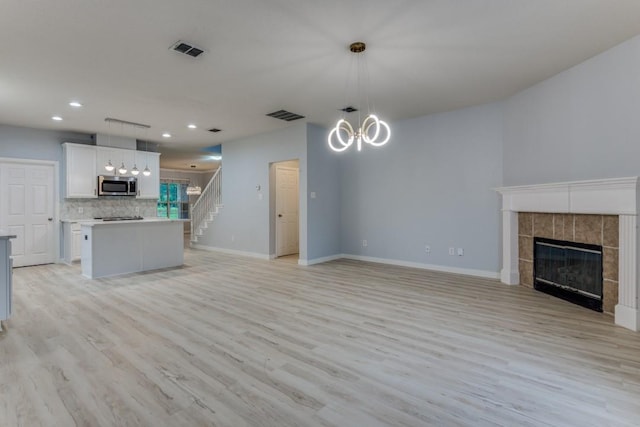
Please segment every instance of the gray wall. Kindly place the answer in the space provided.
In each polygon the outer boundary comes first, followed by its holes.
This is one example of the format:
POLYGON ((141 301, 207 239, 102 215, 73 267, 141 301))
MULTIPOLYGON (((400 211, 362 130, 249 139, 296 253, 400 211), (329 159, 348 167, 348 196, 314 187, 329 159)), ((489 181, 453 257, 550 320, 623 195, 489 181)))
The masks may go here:
POLYGON ((0 157, 19 158, 25 159, 40 160, 58 161, 63 168, 61 142, 72 142, 82 144, 92 144, 93 140, 91 135, 78 133, 43 130, 21 127, 0 124, 0 157))
MULTIPOLYGON (((223 144, 224 156, 222 174, 223 193, 222 198, 223 208, 210 226, 210 232, 197 243, 201 245, 233 250, 266 256, 273 254, 273 244, 270 231, 272 216, 270 204, 269 172, 271 163, 281 161, 298 159, 300 170, 300 195, 307 194, 307 152, 306 148, 307 132, 306 124, 299 124, 281 130, 223 144), (256 190, 256 185, 260 185, 260 191, 256 190)), ((307 249, 307 201, 305 197, 300 197, 300 258, 306 259, 307 249)))
MULTIPOLYGON (((326 141, 327 133, 326 129, 313 125, 309 125, 307 131, 307 165, 308 191, 306 195, 308 206, 308 238, 309 244, 307 256, 308 260, 312 260, 335 255, 341 253, 340 230, 340 191, 341 187, 339 162, 340 154, 332 152, 329 148, 326 141), (315 191, 316 198, 312 199, 309 194, 315 191)), ((301 197, 305 197, 305 193, 301 193, 301 197)))
POLYGON ((499 199, 493 188, 502 184, 502 103, 495 103, 390 124, 393 133, 390 142, 382 148, 364 147, 361 153, 351 150, 342 154, 340 163, 341 213, 341 249, 348 254, 496 273, 499 268, 500 252, 499 199), (464 248, 464 256, 448 256, 448 247, 464 248), (431 254, 425 253, 425 245, 431 245, 431 254), (368 240, 368 247, 363 247, 362 240, 368 240))
POLYGON ((640 175, 640 35, 543 82, 515 95, 506 101, 504 139, 504 185, 514 185, 631 176, 640 175))

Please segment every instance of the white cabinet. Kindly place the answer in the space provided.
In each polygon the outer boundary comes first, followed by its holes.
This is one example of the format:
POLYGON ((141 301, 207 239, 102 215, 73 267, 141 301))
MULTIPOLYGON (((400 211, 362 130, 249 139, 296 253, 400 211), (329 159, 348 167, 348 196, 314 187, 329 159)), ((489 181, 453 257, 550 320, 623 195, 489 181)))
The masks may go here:
POLYGON ((140 173, 136 176, 138 180, 138 198, 145 199, 158 199, 160 181, 159 176, 160 170, 159 153, 131 150, 118 148, 67 143, 64 143, 66 174, 66 198, 97 198, 97 175, 120 176, 133 176, 131 170, 135 165, 140 173), (123 163, 127 170, 126 174, 120 174, 118 170, 123 163), (110 162, 114 167, 114 171, 106 171, 105 166, 110 162), (143 171, 147 165, 151 172, 150 176, 144 176, 143 171))
POLYGON ((160 182, 159 173, 159 153, 136 151, 135 163, 140 171, 140 175, 137 175, 138 183, 138 198, 151 199, 159 199, 159 186, 160 182), (150 176, 144 176, 143 171, 147 166, 151 172, 150 176))
POLYGON ((71 264, 72 262, 80 260, 81 256, 81 240, 82 242, 81 224, 77 222, 63 222, 63 240, 64 260, 67 264, 71 264))
MULTIPOLYGON (((0 321, 9 319, 12 311, 12 269, 11 248, 11 243, 9 239, 16 236, 0 236, 0 321)), ((0 331, 2 330, 2 326, 0 323, 0 331)))
POLYGON ((79 144, 64 143, 63 147, 65 159, 66 175, 66 198, 97 198, 96 148, 97 147, 79 144))
POLYGON ((131 176, 131 170, 134 166, 136 151, 124 149, 98 146, 93 148, 96 150, 96 168, 98 172, 98 175, 123 176, 131 176), (114 170, 110 172, 105 169, 105 166, 110 162, 114 166, 114 170), (127 171, 125 174, 120 174, 118 170, 123 163, 127 171))

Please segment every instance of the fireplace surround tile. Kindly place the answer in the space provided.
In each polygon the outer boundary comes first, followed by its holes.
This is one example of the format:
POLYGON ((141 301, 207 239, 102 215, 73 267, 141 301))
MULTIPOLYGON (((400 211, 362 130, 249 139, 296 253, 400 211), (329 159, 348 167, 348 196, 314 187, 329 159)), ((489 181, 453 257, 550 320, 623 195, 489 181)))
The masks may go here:
POLYGON ((519 261, 519 265, 521 285, 526 287, 533 288, 533 262, 531 261, 520 259, 519 261))
POLYGON ((574 238, 574 220, 573 215, 567 214, 554 214, 554 238, 558 240, 563 240, 572 241, 574 238))
POLYGON ((574 238, 576 242, 593 244, 602 245, 602 239, 603 217, 600 215, 587 215, 583 214, 574 216, 575 226, 574 225, 575 233, 574 238))
POLYGON ((543 213, 534 213, 534 226, 533 235, 537 237, 554 238, 554 233, 553 214, 543 213))
POLYGON ((608 314, 614 314, 615 310, 615 306, 618 302, 618 291, 619 287, 617 281, 607 280, 603 280, 603 311, 608 314))
POLYGON ((605 279, 617 282, 618 278, 618 248, 603 247, 603 279, 605 279))
POLYGON ((614 247, 616 248, 619 247, 619 220, 618 216, 610 215, 603 215, 603 246, 614 247))
POLYGON ((531 261, 533 260, 533 237, 519 235, 519 250, 520 258, 524 260, 531 261))
POLYGON ((533 213, 523 212, 518 213, 518 231, 519 235, 533 236, 533 213))

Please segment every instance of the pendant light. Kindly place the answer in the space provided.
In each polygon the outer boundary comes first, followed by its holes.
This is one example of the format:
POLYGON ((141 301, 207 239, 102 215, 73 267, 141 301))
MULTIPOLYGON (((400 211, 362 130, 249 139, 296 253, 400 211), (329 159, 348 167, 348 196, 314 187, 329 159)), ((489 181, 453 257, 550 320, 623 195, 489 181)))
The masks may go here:
POLYGON ((147 177, 151 175, 151 172, 149 168, 148 167, 148 142, 145 137, 145 158, 146 164, 145 168, 142 173, 143 173, 143 175, 147 177))
POLYGON ((352 107, 346 107, 341 111, 348 113, 360 110, 366 105, 367 110, 367 116, 361 121, 360 111, 358 117, 359 126, 354 128, 343 116, 331 131, 328 136, 328 142, 329 146, 333 151, 341 152, 347 149, 355 142, 357 151, 361 151, 363 142, 372 146, 377 147, 384 145, 389 141, 391 133, 388 124, 378 118, 369 102, 369 96, 367 92, 368 76, 368 71, 363 53, 367 45, 363 42, 355 42, 350 45, 349 50, 356 55, 356 88, 358 101, 357 109, 352 107), (364 82, 361 82, 360 74, 364 74, 364 82))
MULTIPOLYGON (((112 163, 110 158, 105 166, 105 170, 109 172, 113 172, 115 168, 115 167, 112 163)), ((108 125, 108 144, 110 147, 111 126, 111 122, 109 121, 107 121, 108 125)))
POLYGON ((122 162, 120 168, 118 170, 119 174, 123 175, 126 174, 128 170, 127 169, 124 164, 124 162, 122 162))
MULTIPOLYGON (((131 174, 134 176, 138 176, 140 172, 137 166, 135 158, 135 154, 134 157, 134 165, 132 169, 131 170, 131 174)), ((134 126, 134 139, 136 143, 136 151, 137 149, 137 128, 138 127, 134 126)))
POLYGON ((200 195, 201 193, 201 187, 196 185, 196 186, 189 184, 186 189, 186 194, 189 195, 200 195))

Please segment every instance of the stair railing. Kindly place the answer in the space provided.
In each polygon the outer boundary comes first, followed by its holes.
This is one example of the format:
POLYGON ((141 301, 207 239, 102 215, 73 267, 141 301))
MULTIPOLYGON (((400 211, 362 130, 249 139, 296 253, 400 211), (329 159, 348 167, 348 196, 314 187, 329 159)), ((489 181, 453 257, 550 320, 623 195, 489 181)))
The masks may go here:
POLYGON ((216 211, 217 206, 221 205, 221 166, 216 171, 195 203, 190 207, 191 229, 191 239, 195 236, 198 229, 204 225, 207 220, 210 220, 210 216, 216 211))

